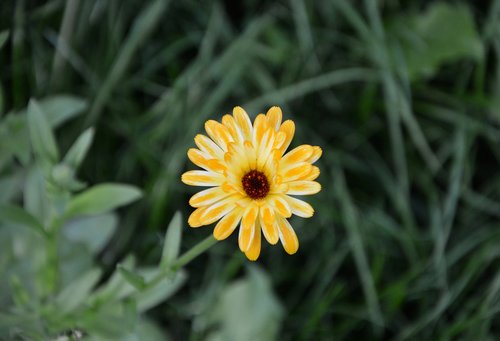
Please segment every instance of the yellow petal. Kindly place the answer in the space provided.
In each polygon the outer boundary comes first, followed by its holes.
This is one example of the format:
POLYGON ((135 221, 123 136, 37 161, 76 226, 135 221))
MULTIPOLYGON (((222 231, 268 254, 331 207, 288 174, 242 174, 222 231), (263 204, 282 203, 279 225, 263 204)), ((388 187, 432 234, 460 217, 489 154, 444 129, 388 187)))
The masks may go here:
POLYGON ((203 225, 199 219, 200 217, 203 213, 205 209, 205 207, 200 207, 202 208, 197 208, 196 210, 192 212, 188 219, 188 224, 192 227, 194 228, 199 227, 203 225))
POLYGON ((200 215, 199 220, 203 225, 208 225, 218 220, 225 215, 232 211, 236 206, 235 202, 237 196, 233 195, 229 197, 217 202, 216 203, 206 207, 202 214, 200 215))
POLYGON ((257 206, 253 204, 248 207, 247 208, 244 213, 243 216, 241 224, 241 228, 244 229, 248 229, 250 228, 254 225, 259 211, 257 206))
POLYGON ((277 226, 275 222, 275 216, 274 211, 269 205, 265 205, 260 208, 260 223, 264 236, 269 243, 273 245, 277 243, 279 239, 279 234, 277 226))
POLYGON ((260 143, 259 148, 257 152, 257 169, 262 169, 268 159, 271 155, 271 153, 274 143, 274 138, 275 132, 271 129, 267 129, 260 143))
POLYGON ((278 131, 282 120, 282 113, 281 108, 277 106, 273 106, 267 111, 266 116, 268 123, 269 126, 276 131, 278 131))
POLYGON ((307 180, 311 181, 317 179, 320 174, 320 170, 318 167, 314 166, 312 166, 310 173, 300 179, 303 180, 307 180))
POLYGON ((182 182, 188 185, 197 186, 218 186, 222 184, 225 179, 223 175, 218 173, 211 172, 199 170, 194 170, 183 173, 181 178, 182 182))
POLYGON ((293 121, 289 120, 286 120, 281 126, 279 130, 279 131, 284 133, 285 137, 282 144, 278 147, 280 149, 282 156, 290 144, 293 138, 295 131, 295 125, 293 121))
POLYGON ((196 142, 195 143, 199 149, 208 154, 213 158, 219 159, 222 160, 224 155, 223 151, 216 143, 206 136, 201 134, 197 134, 194 140, 196 142))
POLYGON ((252 125, 250 119, 244 109, 238 106, 233 109, 233 116, 243 136, 244 141, 245 140, 251 140, 252 134, 252 125))
POLYGON ((266 133, 267 127, 267 123, 265 115, 261 114, 259 114, 255 119, 253 129, 253 137, 252 141, 254 146, 258 147, 263 138, 265 131, 266 133))
POLYGON ((220 146, 222 150, 227 151, 227 143, 233 142, 230 134, 228 130, 225 126, 218 122, 213 120, 208 120, 205 124, 205 129, 210 138, 217 143, 218 146, 220 146))
POLYGON ((316 162, 321 156, 322 154, 322 149, 318 146, 314 146, 313 149, 314 149, 313 153, 309 159, 306 161, 312 164, 316 162))
POLYGON ((223 199, 231 194, 233 192, 226 192, 220 187, 214 187, 201 191, 197 193, 190 198, 189 203, 192 207, 200 207, 210 205, 214 203, 223 199))
POLYGON ((269 197, 268 202, 274 209, 278 214, 286 218, 290 217, 292 213, 291 209, 288 203, 284 198, 284 196, 283 196, 274 195, 269 197))
POLYGON ((273 148, 280 148, 283 144, 285 142, 287 134, 282 131, 278 131, 275 136, 275 139, 273 148))
POLYGON ((240 225, 238 240, 238 244, 241 251, 245 252, 249 250, 252 244, 251 244, 254 237, 255 231, 255 222, 254 225, 249 228, 244 228, 240 225))
POLYGON ((299 242, 297 236, 295 232, 287 220, 283 218, 278 218, 278 225, 280 237, 281 242, 285 250, 288 254, 292 254, 296 253, 299 247, 299 242))
POLYGON ((243 136, 241 131, 236 122, 235 118, 231 115, 224 115, 222 119, 222 122, 227 128, 232 137, 233 141, 240 142, 240 144, 243 140, 243 136))
POLYGON ((222 173, 226 168, 221 162, 216 159, 211 159, 209 154, 205 153, 200 150, 195 148, 189 149, 187 154, 189 159, 196 165, 209 171, 222 173))
POLYGON ((308 145, 302 145, 295 148, 289 152, 284 155, 281 161, 281 164, 285 167, 290 164, 307 161, 313 155, 314 149, 312 146, 308 145))
POLYGON ((314 215, 314 210, 312 206, 306 202, 302 200, 295 198, 291 197, 287 195, 285 199, 289 205, 293 214, 304 218, 308 218, 314 215))
POLYGON ((240 221, 242 216, 243 210, 239 208, 235 209, 220 220, 217 224, 213 232, 214 239, 221 240, 225 239, 231 235, 237 226, 240 221))
POLYGON ((321 189, 321 185, 318 183, 314 181, 295 181, 287 183, 289 188, 288 189, 287 194, 290 195, 310 195, 318 193, 321 189))
POLYGON ((255 230, 253 238, 251 244, 249 248, 245 253, 246 257, 251 261, 256 261, 258 258, 260 254, 261 248, 261 232, 260 228, 257 223, 257 225, 253 228, 255 230))
POLYGON ((297 180, 302 178, 308 175, 311 171, 313 166, 310 164, 306 162, 303 162, 295 164, 289 168, 287 168, 283 169, 283 182, 287 182, 297 180))

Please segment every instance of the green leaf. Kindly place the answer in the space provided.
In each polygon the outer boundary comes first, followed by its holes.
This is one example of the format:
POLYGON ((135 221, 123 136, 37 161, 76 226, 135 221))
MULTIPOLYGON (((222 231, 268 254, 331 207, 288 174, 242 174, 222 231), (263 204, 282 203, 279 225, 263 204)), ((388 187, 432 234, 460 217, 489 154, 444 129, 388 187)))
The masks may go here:
POLYGON ((59 158, 59 155, 54 136, 46 117, 40 106, 36 100, 31 99, 28 106, 28 124, 31 142, 34 152, 39 156, 42 161, 52 165, 56 164, 59 158))
MULTIPOLYGON (((130 295, 136 291, 135 287, 129 284, 129 283, 121 274, 118 266, 105 284, 103 284, 93 293, 93 297, 91 299, 91 304, 99 304, 110 301, 122 299, 130 295)), ((128 255, 121 263, 120 266, 127 269, 134 268, 135 264, 135 260, 132 255, 128 255)))
POLYGON ((24 202, 24 209, 34 216, 38 218, 38 220, 44 223, 48 221, 50 210, 49 198, 45 184, 45 180, 42 173, 38 167, 31 167, 28 171, 24 186, 24 194, 23 198, 24 202))
POLYGON ((81 304, 85 302, 94 287, 98 281, 101 275, 101 269, 92 269, 79 277, 62 290, 55 300, 55 303, 62 312, 67 313, 72 311, 78 308, 81 304))
POLYGON ((102 215, 87 217, 70 221, 64 228, 63 232, 67 239, 75 243, 83 243, 94 255, 101 251, 108 242, 116 229, 118 222, 116 215, 112 214, 105 214, 102 215))
POLYGON ((7 41, 9 37, 9 31, 7 30, 3 30, 5 31, 0 32, 0 48, 1 50, 7 41))
POLYGON ((174 215, 168 227, 166 232, 162 255, 161 262, 161 266, 164 267, 170 266, 177 258, 179 254, 180 250, 181 241, 182 233, 182 215, 178 210, 174 215))
POLYGON ((186 273, 181 270, 176 272, 173 276, 166 276, 157 284, 141 292, 137 296, 137 307, 139 312, 144 312, 157 305, 164 301, 175 293, 184 283, 187 277, 186 273))
POLYGON ((8 222, 22 225, 30 228, 37 232, 41 233, 42 235, 46 235, 44 228, 40 222, 34 217, 30 214, 24 210, 18 207, 6 204, 2 204, 0 207, 0 220, 8 222))
POLYGON ((88 106, 85 100, 75 96, 63 95, 54 96, 48 97, 40 101, 40 105, 42 109, 47 116, 47 120, 52 127, 57 127, 64 123, 70 119, 82 113, 88 106))
POLYGON ((22 184, 24 180, 24 174, 17 172, 4 177, 0 177, 0 203, 6 203, 8 202, 19 193, 20 193, 22 188, 22 184))
POLYGON ((270 340, 277 339, 278 333, 284 313, 283 307, 274 293, 269 279, 265 272, 254 266, 250 266, 248 275, 245 279, 237 280, 223 288, 213 307, 207 307, 205 315, 201 317, 206 319, 208 324, 218 327, 210 339, 231 340, 251 340, 255 339, 270 340))
POLYGON ((108 212, 114 209, 132 202, 136 200, 142 196, 142 192, 134 186, 118 184, 102 184, 93 187, 74 197, 70 202, 67 209, 66 217, 71 217, 81 215, 96 215, 108 212))
POLYGON ((11 291, 13 294, 13 298, 15 303, 17 307, 21 308, 22 307, 28 306, 31 300, 28 292, 19 278, 16 274, 13 274, 10 278, 10 285, 12 290, 11 291))
POLYGON ((143 290, 145 286, 145 282, 144 278, 140 275, 136 274, 131 271, 126 269, 125 267, 120 264, 117 267, 120 273, 127 282, 139 290, 143 290))
POLYGON ((92 142, 94 134, 94 128, 89 128, 81 134, 69 150, 65 156, 63 162, 68 165, 75 170, 77 169, 83 160, 92 142))
POLYGON ((442 64, 464 58, 481 59, 485 51, 480 37, 475 27, 474 20, 469 8, 464 5, 454 5, 441 2, 433 2, 423 14, 402 18, 393 29, 402 41, 409 75, 413 78, 420 76, 432 76, 442 64))

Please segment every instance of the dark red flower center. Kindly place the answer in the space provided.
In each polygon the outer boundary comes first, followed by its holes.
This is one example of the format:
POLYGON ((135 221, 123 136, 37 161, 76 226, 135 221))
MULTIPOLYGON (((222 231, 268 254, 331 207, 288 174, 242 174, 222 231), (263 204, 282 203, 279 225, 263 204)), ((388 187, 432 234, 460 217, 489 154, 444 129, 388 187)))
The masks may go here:
POLYGON ((255 200, 262 199, 269 193, 270 187, 268 180, 264 173, 256 170, 252 170, 242 177, 242 184, 243 188, 246 193, 250 198, 255 200))

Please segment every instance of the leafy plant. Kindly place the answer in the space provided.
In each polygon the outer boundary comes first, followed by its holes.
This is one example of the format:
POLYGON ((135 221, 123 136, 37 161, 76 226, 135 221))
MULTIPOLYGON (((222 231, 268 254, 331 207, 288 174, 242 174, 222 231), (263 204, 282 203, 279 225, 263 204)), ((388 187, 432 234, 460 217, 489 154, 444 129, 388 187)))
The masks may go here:
MULTIPOLYGON (((59 335, 83 333, 94 339, 114 339, 125 336, 151 340, 163 340, 162 332, 140 314, 172 295, 185 281, 185 272, 173 268, 179 253, 182 221, 179 213, 175 216, 168 230, 161 266, 149 268, 136 267, 134 258, 129 255, 111 276, 104 276, 102 269, 95 263, 95 258, 104 248, 118 228, 119 222, 114 210, 138 200, 143 194, 133 186, 109 183, 88 187, 76 177, 78 169, 90 148, 94 133, 92 128, 83 132, 62 159, 50 123, 59 123, 62 117, 70 116, 64 109, 67 98, 55 98, 42 105, 37 100, 31 99, 25 114, 10 117, 2 126, 10 125, 16 117, 21 132, 25 122, 29 133, 28 150, 23 149, 11 150, 12 154, 23 159, 25 169, 16 189, 24 188, 23 206, 18 206, 19 201, 15 190, 12 195, 4 199, 0 206, 2 263, 0 269, 0 275, 8 280, 1 283, 1 293, 0 334, 3 338, 54 339, 59 335), (44 111, 51 108, 51 117, 44 111)), ((76 101, 70 104, 74 111, 76 101)))

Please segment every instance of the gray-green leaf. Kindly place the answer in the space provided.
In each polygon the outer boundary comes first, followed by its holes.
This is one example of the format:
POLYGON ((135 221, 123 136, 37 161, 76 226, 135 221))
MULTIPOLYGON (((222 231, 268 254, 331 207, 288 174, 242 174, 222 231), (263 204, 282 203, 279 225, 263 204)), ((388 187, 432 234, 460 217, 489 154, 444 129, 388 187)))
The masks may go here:
POLYGON ((94 254, 100 252, 112 236, 117 226, 118 220, 115 214, 108 214, 93 216, 73 220, 64 227, 63 232, 67 239, 75 243, 82 243, 94 254))
POLYGON ((93 187, 79 194, 72 199, 68 205, 66 213, 66 218, 82 215, 96 215, 105 213, 119 207, 130 203, 136 200, 142 196, 142 192, 134 186, 119 184, 102 184, 93 187))
POLYGON ((179 254, 180 250, 181 241, 182 233, 182 215, 178 210, 173 217, 168 227, 166 232, 162 255, 161 262, 162 267, 170 266, 177 258, 179 254))
POLYGON ((55 302, 60 311, 65 312, 71 312, 84 302, 88 297, 91 291, 95 285, 98 281, 101 275, 101 269, 92 269, 79 277, 72 282, 60 292, 60 294, 56 297, 55 302))
POLYGON ((40 222, 34 217, 30 214, 24 210, 18 207, 6 204, 2 204, 0 207, 0 221, 6 221, 12 223, 23 225, 32 229, 44 235, 46 234, 44 228, 40 222))
POLYGON ((59 155, 55 139, 49 124, 45 115, 37 101, 33 99, 31 99, 28 106, 28 124, 31 143, 34 151, 42 161, 52 165, 56 164, 59 158, 59 155))
POLYGON ((464 5, 454 5, 441 2, 434 2, 429 7, 427 11, 423 14, 405 18, 396 24, 393 31, 401 38, 409 75, 413 78, 420 76, 432 76, 443 63, 453 61, 462 58, 470 58, 478 60, 483 56, 484 50, 480 37, 475 27, 473 17, 468 7, 464 5))
POLYGON ((127 281, 130 284, 139 290, 143 290, 145 286, 145 281, 143 277, 129 270, 128 270, 120 264, 117 267, 120 273, 127 281))
POLYGON ((94 134, 94 128, 89 128, 81 134, 69 150, 65 156, 63 162, 75 170, 77 169, 83 160, 92 142, 94 134))
POLYGON ((137 296, 137 307, 139 312, 144 312, 166 300, 169 297, 175 293, 184 283, 187 277, 186 273, 182 270, 178 270, 173 276, 165 276, 160 282, 153 286, 141 292, 137 296))

